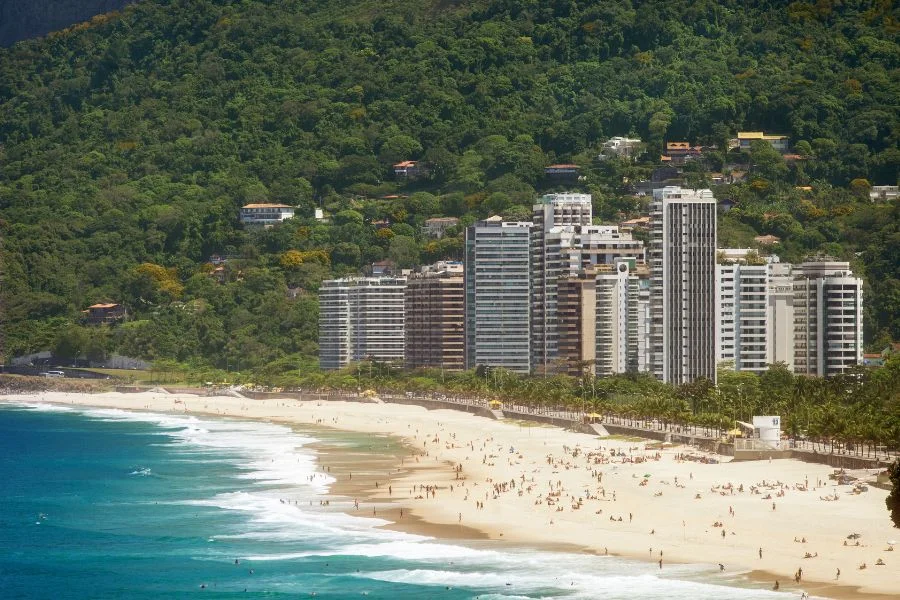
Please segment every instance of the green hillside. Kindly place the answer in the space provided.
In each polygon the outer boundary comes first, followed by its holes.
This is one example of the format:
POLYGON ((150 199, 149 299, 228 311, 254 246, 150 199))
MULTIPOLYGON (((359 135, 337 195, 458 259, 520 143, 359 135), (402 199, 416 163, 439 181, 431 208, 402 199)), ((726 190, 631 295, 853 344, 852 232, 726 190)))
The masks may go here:
POLYGON ((785 261, 821 252, 849 259, 866 280, 867 342, 876 345, 900 337, 900 207, 869 202, 868 185, 896 184, 900 167, 900 11, 890 0, 809 2, 678 0, 566 2, 506 1, 400 3, 392 0, 275 1, 146 0, 107 17, 0 51, 0 225, 2 229, 2 323, 6 357, 49 348, 64 356, 112 353, 231 369, 290 369, 316 355, 317 287, 321 280, 387 257, 403 266, 461 255, 459 234, 437 241, 422 238, 419 227, 428 216, 453 215, 466 222, 493 213, 525 216, 536 193, 562 187, 543 178, 546 164, 577 162, 585 178, 574 186, 595 195, 595 214, 607 221, 643 214, 642 200, 631 195, 630 183, 649 176, 667 139, 720 147, 686 173, 689 183, 709 184, 709 172, 746 163, 751 173, 744 183, 714 188, 719 198, 732 197, 738 206, 720 219, 722 244, 749 245, 760 232, 782 236, 785 261), (789 134, 800 160, 789 164, 767 148, 727 153, 726 142, 739 129, 789 134), (248 202, 281 202, 298 206, 298 217, 271 230, 245 230, 238 222, 238 208, 248 202), (122 302, 132 315, 126 324, 108 329, 79 326, 80 310, 98 301, 122 302), (595 160, 605 138, 630 134, 643 138, 648 150, 638 163, 595 160), (390 165, 402 159, 421 159, 431 164, 431 176, 411 185, 395 180, 390 165), (208 274, 211 254, 231 256, 221 285, 208 274), (332 217, 326 225, 311 218, 319 205, 332 217))

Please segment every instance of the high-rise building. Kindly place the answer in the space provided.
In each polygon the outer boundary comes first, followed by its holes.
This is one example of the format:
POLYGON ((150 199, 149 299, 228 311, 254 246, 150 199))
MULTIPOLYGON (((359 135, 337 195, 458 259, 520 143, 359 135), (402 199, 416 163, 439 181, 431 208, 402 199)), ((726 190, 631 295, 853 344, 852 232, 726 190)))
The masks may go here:
POLYGON ((324 369, 339 369, 354 361, 366 359, 403 362, 404 356, 404 291, 406 287, 406 277, 351 277, 324 281, 320 288, 319 349, 320 367, 324 369))
POLYGON ((600 376, 639 371, 642 360, 646 364, 645 337, 649 298, 641 296, 641 289, 646 290, 647 273, 645 265, 636 264, 634 260, 620 260, 611 265, 600 264, 558 281, 558 324, 559 336, 558 359, 561 365, 559 370, 575 375, 588 373, 600 376))
POLYGON ((761 373, 768 369, 768 365, 781 361, 793 370, 794 358, 793 265, 779 262, 777 255, 760 257, 756 250, 744 249, 720 249, 717 253, 722 264, 717 265, 718 320, 717 343, 717 360, 732 361, 735 370, 761 373))
POLYGON ((481 366, 500 367, 525 374, 531 370, 530 351, 530 298, 531 276, 530 245, 531 222, 506 222, 496 216, 478 222, 466 229, 465 246, 465 291, 466 369, 481 366))
POLYGON ((440 262, 423 268, 417 273, 409 277, 405 294, 405 368, 430 367, 453 371, 465 369, 464 341, 465 306, 464 270, 462 262, 440 262))
POLYGON ((717 265, 718 321, 717 348, 717 361, 733 361, 735 370, 761 373, 765 371, 769 362, 768 355, 767 317, 769 286, 769 264, 748 264, 744 261, 717 265))
POLYGON ((794 368, 796 373, 821 376, 837 375, 862 362, 863 341, 862 280, 853 276, 848 263, 830 260, 808 262, 795 266, 793 286, 794 330, 794 368))
POLYGON ((602 225, 591 225, 591 196, 584 194, 560 194, 546 196, 534 208, 534 226, 532 232, 532 263, 533 277, 531 306, 532 316, 532 367, 536 372, 544 373, 567 369, 559 363, 558 349, 559 339, 557 309, 557 286, 560 279, 571 277, 586 269, 599 265, 611 265, 622 259, 644 260, 643 242, 633 239, 630 232, 620 231, 618 226, 602 225))
POLYGON ((557 350, 556 313, 556 286, 559 279, 577 272, 579 257, 570 255, 567 251, 577 246, 575 239, 575 227, 592 225, 592 198, 589 194, 569 193, 544 195, 533 207, 533 226, 531 234, 531 265, 533 276, 531 291, 531 363, 533 369, 546 373, 555 359, 557 350))
POLYGON ((716 201, 709 189, 697 190, 668 186, 655 191, 651 207, 651 242, 650 249, 651 289, 650 307, 651 315, 651 370, 657 378, 672 384, 688 383, 702 377, 716 382, 716 201))

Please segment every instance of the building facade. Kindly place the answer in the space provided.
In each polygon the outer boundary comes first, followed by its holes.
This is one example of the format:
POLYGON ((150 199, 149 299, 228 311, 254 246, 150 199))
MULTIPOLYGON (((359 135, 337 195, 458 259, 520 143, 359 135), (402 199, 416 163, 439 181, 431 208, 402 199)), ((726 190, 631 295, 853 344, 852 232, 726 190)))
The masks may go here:
POLYGON ((406 277, 352 277, 325 281, 320 286, 319 348, 320 368, 328 370, 343 368, 353 361, 371 359, 388 362, 403 362, 405 338, 404 332, 405 316, 404 310, 406 277))
POLYGON ((465 239, 465 323, 466 339, 465 352, 467 369, 479 366, 498 367, 526 374, 531 370, 530 341, 531 306, 530 301, 531 275, 530 243, 532 222, 505 222, 499 217, 492 217, 467 228, 465 239))
POLYGON ((749 264, 737 262, 717 265, 718 322, 717 335, 717 361, 733 361, 735 370, 761 373, 765 371, 769 362, 768 347, 768 321, 767 317, 769 288, 769 264, 749 264))
POLYGON ((248 225, 272 225, 294 217, 295 209, 289 205, 279 204, 249 204, 242 207, 240 213, 240 217, 241 223, 248 225))
POLYGON ((790 370, 794 371, 794 302, 792 265, 788 263, 770 263, 769 268, 767 307, 767 355, 769 364, 784 363, 790 370))
POLYGON ((828 377, 839 374, 861 363, 863 358, 863 283, 860 278, 854 277, 847 262, 825 260, 804 263, 795 267, 793 281, 794 335, 794 371, 800 374, 828 377))
POLYGON ((465 366, 465 294, 463 264, 457 262, 432 265, 409 277, 405 293, 405 368, 429 367, 452 371, 464 370, 465 366))
POLYGON ((556 344, 557 334, 555 329, 556 287, 558 280, 577 271, 578 266, 572 264, 572 256, 565 252, 575 246, 575 226, 590 226, 592 221, 592 197, 588 194, 572 193, 546 194, 533 206, 531 240, 531 266, 534 278, 531 290, 531 368, 547 373, 556 357, 556 344))
POLYGON ((632 260, 620 260, 613 264, 602 264, 584 270, 558 281, 558 325, 559 337, 558 354, 559 370, 575 376, 586 374, 605 376, 626 372, 636 372, 646 365, 646 339, 649 298, 647 292, 648 272, 645 265, 636 263, 632 260))
POLYGON ((668 383, 679 384, 691 382, 702 377, 716 382, 716 200, 709 189, 694 190, 671 186, 655 190, 651 205, 650 286, 651 327, 650 332, 651 370, 656 377, 668 383))

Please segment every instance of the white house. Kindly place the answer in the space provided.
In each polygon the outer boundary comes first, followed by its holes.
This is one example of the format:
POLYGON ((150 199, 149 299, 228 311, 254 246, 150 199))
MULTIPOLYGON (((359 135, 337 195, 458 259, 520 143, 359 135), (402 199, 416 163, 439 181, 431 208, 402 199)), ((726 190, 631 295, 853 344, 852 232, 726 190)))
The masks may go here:
POLYGON ((240 213, 240 219, 243 224, 262 225, 272 225, 294 217, 295 208, 284 204, 249 204, 242 207, 240 213))

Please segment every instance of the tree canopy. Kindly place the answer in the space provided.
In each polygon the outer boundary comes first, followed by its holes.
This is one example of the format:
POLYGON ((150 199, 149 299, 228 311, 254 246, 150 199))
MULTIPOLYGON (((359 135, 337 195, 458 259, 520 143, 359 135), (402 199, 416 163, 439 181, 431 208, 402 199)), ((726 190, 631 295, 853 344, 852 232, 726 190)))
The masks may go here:
POLYGON ((646 205, 631 193, 630 182, 648 177, 666 140, 684 140, 719 148, 691 178, 703 184, 710 170, 744 164, 750 172, 747 182, 716 189, 717 196, 733 198, 738 206, 720 220, 724 244, 751 244, 754 234, 781 236, 783 258, 796 261, 813 252, 845 257, 866 280, 867 341, 900 340, 900 217, 897 206, 870 204, 865 186, 896 183, 900 158, 898 10, 890 1, 797 2, 685 0, 536 2, 529 0, 400 3, 394 0, 274 0, 149 0, 56 33, 0 50, 0 215, 4 351, 7 356, 56 347, 70 353, 115 351, 149 359, 202 360, 221 368, 256 367, 291 356, 316 356, 317 285, 325 278, 354 272, 385 257, 407 267, 420 261, 462 257, 459 227, 438 241, 422 237, 423 220, 442 215, 461 217, 463 224, 494 213, 521 219, 537 193, 563 186, 543 176, 546 164, 575 161, 585 178, 571 185, 594 194, 597 218, 608 220, 640 215, 646 205), (99 300, 125 303, 133 319, 100 337, 79 334, 80 310, 99 300), (801 160, 790 163, 766 146, 754 145, 749 155, 727 151, 727 139, 740 129, 788 134, 801 160), (244 229, 238 221, 238 207, 255 201, 296 205, 298 217, 271 229, 244 229), (647 151, 637 162, 595 160, 605 139, 613 135, 639 135, 647 151), (428 173, 419 179, 396 179, 391 164, 408 159, 428 163, 428 173), (223 272, 214 276, 208 261, 213 254, 227 257, 223 272), (331 221, 312 218, 318 206, 331 221))

